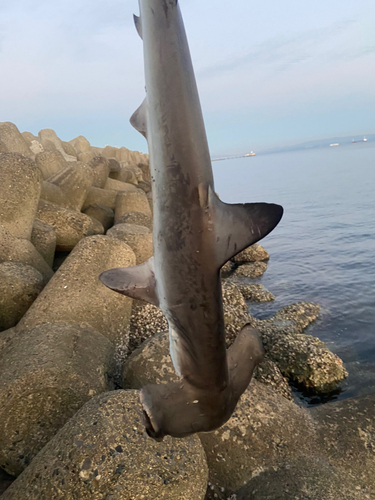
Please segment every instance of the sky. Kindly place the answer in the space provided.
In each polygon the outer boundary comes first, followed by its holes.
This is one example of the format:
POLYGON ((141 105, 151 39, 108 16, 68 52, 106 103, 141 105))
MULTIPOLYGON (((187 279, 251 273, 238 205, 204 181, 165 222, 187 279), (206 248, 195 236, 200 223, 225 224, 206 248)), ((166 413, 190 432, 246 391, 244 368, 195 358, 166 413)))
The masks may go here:
MULTIPOLYGON (((292 0, 226 0, 179 0, 187 33, 212 155, 244 153, 326 137, 375 133, 375 0, 315 0, 311 2, 292 0)), ((65 0, 58 2, 43 0, 0 0, 0 121, 12 121, 22 131, 29 131, 36 135, 41 128, 53 128, 61 139, 70 140, 79 135, 85 136, 93 146, 103 147, 107 144, 147 152, 147 144, 144 138, 129 125, 129 118, 144 98, 144 82, 142 42, 135 31, 132 14, 139 12, 137 0, 65 0)))

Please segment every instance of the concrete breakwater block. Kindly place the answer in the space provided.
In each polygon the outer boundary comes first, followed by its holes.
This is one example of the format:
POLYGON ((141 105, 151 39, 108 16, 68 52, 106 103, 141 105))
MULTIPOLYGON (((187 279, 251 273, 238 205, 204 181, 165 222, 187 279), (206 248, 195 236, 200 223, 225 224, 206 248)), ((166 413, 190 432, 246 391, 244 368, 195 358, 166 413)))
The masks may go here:
POLYGON ((99 221, 102 225, 105 231, 112 227, 114 223, 114 211, 108 207, 99 204, 95 204, 90 206, 83 212, 87 215, 99 221))
POLYGON ((73 250, 31 307, 18 325, 19 330, 31 328, 44 323, 50 323, 58 321, 80 323, 86 323, 116 344, 121 343, 130 320, 132 300, 105 287, 99 280, 99 275, 106 270, 118 267, 125 267, 135 265, 135 257, 133 251, 124 243, 116 239, 105 236, 92 236, 82 240, 73 250))
POLYGON ((155 500, 204 500, 207 482, 207 466, 203 449, 197 436, 191 436, 185 439, 175 439, 168 437, 161 443, 148 438, 141 420, 142 408, 136 391, 116 391, 95 397, 78 412, 43 449, 24 472, 4 493, 2 500, 39 500, 43 499, 66 500, 142 499, 155 500))
POLYGON ((126 243, 133 251, 136 257, 136 263, 140 264, 146 261, 153 255, 153 248, 152 233, 145 227, 132 224, 117 224, 107 232, 107 236, 109 236, 120 240, 126 243))
POLYGON ((81 162, 77 162, 72 165, 66 167, 49 178, 47 183, 44 184, 43 197, 46 201, 50 201, 58 204, 66 208, 80 211, 87 196, 88 190, 93 185, 94 174, 91 168, 87 165, 81 162), (45 188, 51 184, 57 187, 61 194, 55 199, 52 191, 45 188))
POLYGON ((0 122, 0 140, 5 146, 9 152, 18 153, 26 157, 32 158, 33 154, 28 145, 26 141, 18 129, 13 123, 9 122, 0 122))
POLYGON ((40 199, 38 206, 38 210, 36 216, 38 220, 53 227, 56 234, 56 251, 71 251, 84 237, 97 234, 104 234, 104 229, 100 222, 80 212, 66 208, 40 199))
POLYGON ((33 458, 57 431, 87 400, 111 387, 114 347, 109 340, 89 326, 57 322, 37 326, 14 336, 0 352, 0 460, 0 466, 10 474, 17 475, 30 463, 33 458))
POLYGON ((50 267, 52 267, 55 253, 56 245, 56 235, 53 227, 40 221, 35 218, 33 225, 31 237, 31 241, 32 243, 50 267))
POLYGON ((98 204, 106 206, 114 210, 116 201, 117 191, 115 190, 96 188, 98 187, 91 187, 88 191, 88 193, 84 203, 81 210, 85 211, 90 205, 98 204))
POLYGON ((115 213, 115 222, 126 213, 131 212, 138 212, 143 213, 151 217, 151 211, 146 194, 142 190, 138 189, 134 191, 127 191, 119 192, 116 198, 115 213))
POLYGON ((138 188, 132 184, 113 179, 109 177, 108 178, 104 187, 106 189, 115 190, 119 192, 120 191, 136 191, 138 188))
POLYGON ((139 212, 128 212, 123 215, 117 220, 116 224, 132 224, 140 226, 143 226, 147 228, 151 231, 153 230, 153 224, 152 217, 143 213, 139 212))
POLYGON ((27 239, 30 240, 33 223, 35 216, 41 191, 42 176, 34 161, 23 156, 17 153, 5 153, 0 155, 0 222, 14 237, 27 239))
POLYGON ((45 151, 38 153, 35 157, 35 161, 39 169, 41 170, 44 180, 46 180, 57 173, 61 170, 67 167, 67 162, 60 151, 55 150, 53 151, 45 151))
POLYGON ((93 187, 104 188, 110 171, 110 166, 108 160, 105 158, 96 156, 89 161, 88 165, 91 169, 93 173, 93 187))
POLYGON ((35 300, 43 288, 45 283, 42 274, 33 267, 19 262, 2 262, 0 265, 0 331, 6 330, 16 325, 26 312, 35 300))
POLYGON ((33 267, 39 271, 43 276, 46 283, 53 275, 53 271, 33 245, 28 239, 16 238, 6 229, 0 225, 0 262, 19 262, 33 267))

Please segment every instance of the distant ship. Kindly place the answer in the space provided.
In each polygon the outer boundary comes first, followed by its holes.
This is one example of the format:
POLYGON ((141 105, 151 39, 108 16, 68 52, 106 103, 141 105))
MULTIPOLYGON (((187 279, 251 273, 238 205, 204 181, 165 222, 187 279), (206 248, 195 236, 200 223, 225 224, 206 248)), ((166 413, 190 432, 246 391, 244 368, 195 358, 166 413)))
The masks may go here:
POLYGON ((244 155, 245 157, 256 156, 256 152, 255 154, 252 150, 250 153, 244 155))
POLYGON ((339 146, 339 143, 334 143, 330 144, 331 147, 335 146, 339 146))
POLYGON ((352 143, 356 143, 367 142, 367 138, 365 137, 364 136, 363 140, 354 140, 353 138, 352 143))

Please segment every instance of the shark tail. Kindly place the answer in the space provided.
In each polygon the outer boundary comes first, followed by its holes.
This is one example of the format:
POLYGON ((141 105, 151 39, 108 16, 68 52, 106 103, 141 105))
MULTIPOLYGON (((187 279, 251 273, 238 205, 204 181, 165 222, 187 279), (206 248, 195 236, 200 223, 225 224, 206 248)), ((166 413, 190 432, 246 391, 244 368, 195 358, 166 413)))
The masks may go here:
POLYGON ((214 387, 209 390, 202 390, 188 383, 186 379, 166 384, 152 384, 144 386, 140 393, 140 399, 143 406, 143 419, 148 435, 157 441, 161 441, 165 435, 181 438, 197 432, 208 432, 217 429, 229 419, 235 408, 240 397, 249 385, 254 369, 263 359, 263 347, 257 331, 246 325, 239 334, 234 344, 228 349, 227 357, 230 376, 228 386, 223 391, 216 391, 214 387))

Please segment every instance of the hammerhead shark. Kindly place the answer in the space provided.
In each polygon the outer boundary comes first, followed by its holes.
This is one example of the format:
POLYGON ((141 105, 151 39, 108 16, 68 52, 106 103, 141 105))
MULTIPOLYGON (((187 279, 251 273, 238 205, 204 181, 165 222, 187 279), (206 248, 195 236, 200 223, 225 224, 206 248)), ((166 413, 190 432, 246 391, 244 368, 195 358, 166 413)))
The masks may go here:
POLYGON ((178 0, 139 0, 140 16, 134 16, 136 28, 143 41, 146 89, 146 98, 130 119, 131 124, 148 139, 154 215, 153 237, 154 256, 143 264, 132 267, 113 269, 100 274, 100 279, 109 288, 130 297, 158 305, 168 320, 171 356, 175 370, 180 379, 168 384, 149 384, 141 389, 140 398, 143 408, 143 418, 147 433, 158 441, 166 435, 182 437, 198 432, 207 432, 218 428, 230 418, 240 397, 250 382, 254 368, 262 359, 263 349, 257 332, 247 325, 242 329, 233 345, 226 352, 220 271, 221 267, 235 255, 271 232, 281 219, 283 207, 268 203, 226 204, 216 195, 209 151, 194 73, 178 0))

